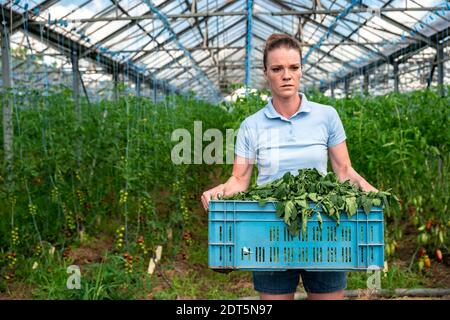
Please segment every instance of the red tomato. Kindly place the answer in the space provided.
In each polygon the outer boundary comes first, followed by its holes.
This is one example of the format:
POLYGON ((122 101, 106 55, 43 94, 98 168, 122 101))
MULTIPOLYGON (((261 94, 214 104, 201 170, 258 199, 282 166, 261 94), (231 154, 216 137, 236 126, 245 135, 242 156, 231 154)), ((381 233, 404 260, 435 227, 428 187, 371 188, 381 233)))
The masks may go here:
POLYGON ((436 252, 436 257, 438 261, 438 262, 442 262, 443 260, 443 258, 442 253, 440 249, 437 249, 436 252))
POLYGON ((423 257, 426 253, 426 251, 422 246, 419 250, 418 255, 419 257, 423 257))

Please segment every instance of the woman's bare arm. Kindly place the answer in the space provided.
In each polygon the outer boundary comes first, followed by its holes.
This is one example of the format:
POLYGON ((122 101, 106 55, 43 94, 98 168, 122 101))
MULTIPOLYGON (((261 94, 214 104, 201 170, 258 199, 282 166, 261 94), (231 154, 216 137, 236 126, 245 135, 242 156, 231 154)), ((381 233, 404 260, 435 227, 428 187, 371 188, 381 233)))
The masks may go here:
POLYGON ((371 185, 361 176, 352 168, 351 163, 346 144, 346 141, 343 142, 328 149, 333 170, 338 177, 340 182, 343 182, 347 180, 359 186, 362 190, 367 191, 372 191, 379 192, 376 188, 371 185))
POLYGON ((226 196, 230 196, 234 194, 242 191, 246 191, 250 183, 253 165, 253 160, 247 159, 236 155, 233 166, 233 171, 232 175, 226 182, 204 192, 201 198, 204 209, 208 211, 208 204, 211 199, 217 199, 218 195, 226 196))

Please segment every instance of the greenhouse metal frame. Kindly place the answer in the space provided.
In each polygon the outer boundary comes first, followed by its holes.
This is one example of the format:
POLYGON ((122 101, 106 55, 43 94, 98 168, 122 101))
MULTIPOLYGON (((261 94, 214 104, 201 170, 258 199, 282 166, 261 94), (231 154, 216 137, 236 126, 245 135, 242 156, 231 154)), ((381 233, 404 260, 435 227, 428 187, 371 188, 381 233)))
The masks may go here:
POLYGON ((332 95, 342 96, 356 91, 380 94, 392 91, 407 91, 434 84, 442 85, 448 79, 449 57, 448 47, 450 14, 448 1, 346 1, 342 0, 324 1, 218 1, 122 1, 108 0, 86 1, 13 1, 0 1, 2 27, 3 85, 8 86, 10 79, 15 85, 27 84, 41 87, 45 81, 71 83, 76 93, 83 89, 85 95, 94 99, 103 93, 114 99, 118 84, 125 81, 134 89, 136 94, 151 96, 156 99, 158 94, 194 92, 198 98, 219 102, 231 89, 231 84, 241 83, 254 88, 264 88, 262 57, 264 42, 271 33, 287 33, 295 36, 303 44, 303 90, 315 88, 332 95), (8 70, 7 56, 23 48, 27 53, 8 70), (53 64, 52 68, 42 67, 53 64))

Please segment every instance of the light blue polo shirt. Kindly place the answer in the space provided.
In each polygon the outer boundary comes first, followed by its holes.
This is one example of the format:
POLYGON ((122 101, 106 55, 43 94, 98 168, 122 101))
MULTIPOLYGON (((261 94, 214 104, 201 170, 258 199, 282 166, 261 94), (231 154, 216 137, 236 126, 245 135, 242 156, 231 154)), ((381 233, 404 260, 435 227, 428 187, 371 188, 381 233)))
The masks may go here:
POLYGON ((302 98, 299 110, 288 119, 282 116, 275 110, 271 99, 265 107, 247 118, 242 122, 238 132, 235 148, 235 153, 244 158, 256 160, 258 171, 257 184, 261 185, 270 182, 283 176, 285 172, 289 171, 294 175, 298 174, 298 169, 309 168, 317 168, 318 172, 327 173, 328 149, 346 140, 346 135, 338 113, 333 107, 308 101, 304 94, 300 93, 302 98))

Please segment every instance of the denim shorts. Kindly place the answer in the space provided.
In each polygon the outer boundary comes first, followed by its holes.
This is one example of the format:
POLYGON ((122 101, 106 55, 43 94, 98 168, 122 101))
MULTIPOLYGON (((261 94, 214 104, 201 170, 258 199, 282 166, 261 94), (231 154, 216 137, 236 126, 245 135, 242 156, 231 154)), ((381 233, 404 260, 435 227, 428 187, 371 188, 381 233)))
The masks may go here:
POLYGON ((291 269, 284 271, 253 271, 253 277, 254 289, 260 293, 275 294, 286 294, 295 293, 299 282, 299 277, 301 275, 304 288, 307 293, 329 293, 345 289, 347 282, 347 272, 336 272, 328 271, 324 272, 310 271, 299 269, 291 269))

